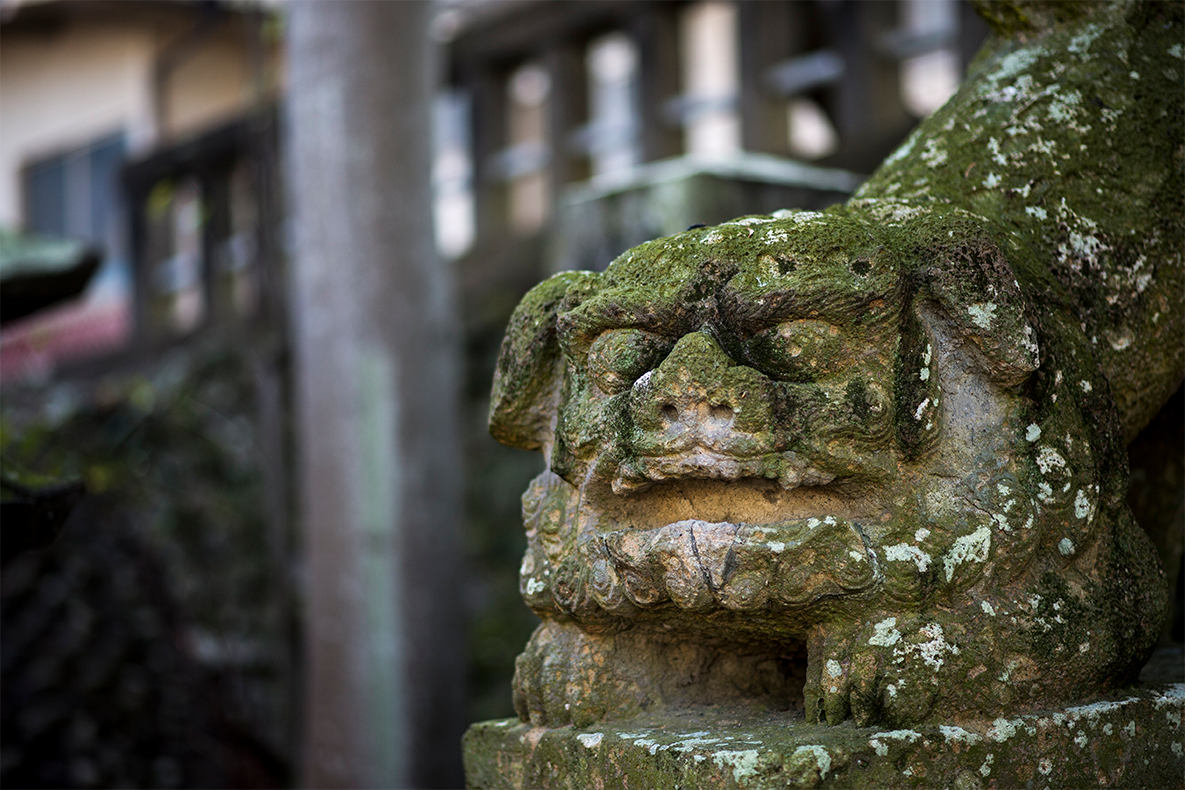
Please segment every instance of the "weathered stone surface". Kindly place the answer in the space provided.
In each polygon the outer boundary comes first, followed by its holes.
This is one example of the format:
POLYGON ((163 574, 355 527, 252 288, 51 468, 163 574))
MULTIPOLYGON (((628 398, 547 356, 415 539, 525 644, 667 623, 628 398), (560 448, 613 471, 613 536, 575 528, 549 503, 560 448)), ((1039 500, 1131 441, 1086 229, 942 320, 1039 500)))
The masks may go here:
MULTIPOLYGON (((1033 14, 1023 31, 990 44, 956 98, 918 129, 848 204, 821 212, 785 211, 747 217, 649 242, 622 254, 603 274, 568 271, 529 293, 511 320, 495 380, 489 426, 507 445, 543 451, 548 466, 523 497, 529 546, 520 571, 523 598, 544 620, 517 664, 515 706, 540 745, 566 742, 541 728, 629 722, 718 704, 784 722, 801 709, 807 722, 886 729, 937 727, 1055 709, 1129 686, 1151 651, 1165 615, 1164 578, 1151 543, 1130 515, 1126 444, 1179 385, 1185 370, 1185 227, 1182 6, 1117 2, 1066 15, 1033 14)), ((1025 771, 1024 759, 1001 754, 1010 771, 1025 771)), ((1035 744, 1055 743, 1034 724, 1035 744)))
POLYGON ((469 788, 488 790, 619 788, 752 788, 888 788, 929 787, 968 790, 1023 787, 1040 788, 1101 787, 1172 788, 1185 786, 1185 733, 1181 724, 1185 701, 1185 683, 1155 691, 1141 690, 1092 704, 998 719, 927 724, 905 729, 825 727, 775 713, 761 716, 720 708, 579 728, 536 728, 513 719, 474 724, 464 740, 469 788))
POLYGON ((697 699, 713 657, 750 652, 776 679, 758 689, 723 682, 718 700, 780 698, 807 648, 805 696, 809 719, 906 724, 973 711, 992 714, 1082 697, 1130 681, 1147 655, 1163 620, 1164 584, 1153 550, 1126 508, 1123 445, 1106 384, 1067 300, 1030 301, 1035 269, 1011 264, 1026 254, 964 211, 931 209, 898 223, 869 221, 851 210, 750 218, 649 243, 623 255, 605 274, 571 273, 555 277, 528 295, 512 322, 495 386, 492 428, 504 442, 543 449, 551 464, 523 498, 529 543, 521 574, 524 599, 545 621, 517 667, 517 708, 536 724, 579 723, 697 699), (695 645, 695 656, 676 666, 658 658, 678 653, 680 645, 695 645))

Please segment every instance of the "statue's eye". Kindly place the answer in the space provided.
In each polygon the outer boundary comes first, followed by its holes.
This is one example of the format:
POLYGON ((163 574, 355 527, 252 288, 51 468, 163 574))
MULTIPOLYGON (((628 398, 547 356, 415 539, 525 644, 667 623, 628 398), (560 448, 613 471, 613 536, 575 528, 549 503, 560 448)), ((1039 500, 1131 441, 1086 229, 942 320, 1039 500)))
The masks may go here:
POLYGON ((747 345, 750 358, 763 370, 777 379, 795 382, 812 381, 845 368, 851 360, 841 329, 830 322, 814 320, 790 320, 768 328, 750 338, 747 345))
POLYGON ((670 350, 672 343, 669 339, 656 334, 636 329, 614 329, 602 333, 591 346, 588 357, 588 369, 593 381, 601 391, 607 394, 614 394, 627 390, 641 376, 658 365, 670 350))

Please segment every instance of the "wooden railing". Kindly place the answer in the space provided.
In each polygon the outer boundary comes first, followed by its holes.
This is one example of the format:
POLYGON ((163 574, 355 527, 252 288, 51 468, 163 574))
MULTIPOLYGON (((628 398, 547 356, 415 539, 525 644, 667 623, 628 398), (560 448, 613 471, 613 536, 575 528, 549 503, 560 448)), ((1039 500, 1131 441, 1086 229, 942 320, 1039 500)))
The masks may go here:
POLYGON ((803 157, 792 148, 790 100, 809 99, 832 128, 833 143, 815 163, 868 173, 917 122, 902 94, 902 65, 908 59, 941 50, 954 53, 962 71, 987 32, 963 0, 944 7, 921 7, 919 1, 773 0, 718 3, 734 21, 725 35, 736 54, 732 92, 705 95, 689 85, 699 45, 689 33, 688 16, 697 4, 643 0, 584 0, 578 3, 541 0, 537 2, 458 4, 438 19, 440 37, 447 41, 447 83, 469 102, 469 130, 477 239, 513 230, 515 184, 534 177, 536 194, 553 201, 564 185, 590 177, 598 136, 608 132, 590 113, 590 76, 587 53, 591 44, 614 32, 626 37, 633 49, 630 134, 634 162, 642 163, 689 153, 690 129, 712 113, 739 123, 739 150, 803 157), (544 100, 536 97, 534 137, 516 126, 515 81, 526 63, 543 76, 544 100), (946 13, 936 24, 918 18, 936 10, 946 13))

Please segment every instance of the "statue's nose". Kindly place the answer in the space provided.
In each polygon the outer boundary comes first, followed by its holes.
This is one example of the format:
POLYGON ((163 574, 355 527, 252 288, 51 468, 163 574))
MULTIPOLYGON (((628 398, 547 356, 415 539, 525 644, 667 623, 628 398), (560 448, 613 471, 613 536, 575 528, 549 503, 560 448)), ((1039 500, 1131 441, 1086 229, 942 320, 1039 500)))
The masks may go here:
POLYGON ((732 406, 726 403, 710 405, 703 400, 695 399, 684 399, 677 402, 672 400, 663 403, 659 410, 664 423, 668 427, 680 422, 690 425, 699 425, 709 430, 727 429, 731 426, 735 417, 735 412, 732 406))
POLYGON ((617 494, 629 493, 658 481, 688 478, 735 480, 747 477, 781 477, 781 472, 766 463, 775 449, 771 410, 772 386, 770 380, 754 368, 736 364, 712 335, 702 331, 683 336, 660 365, 634 383, 629 406, 632 425, 629 457, 622 460, 612 487, 617 494))
POLYGON ((738 393, 722 385, 727 371, 735 364, 715 339, 705 332, 693 332, 681 338, 664 361, 649 378, 643 410, 657 418, 654 426, 670 437, 718 437, 731 430, 741 405, 738 393))

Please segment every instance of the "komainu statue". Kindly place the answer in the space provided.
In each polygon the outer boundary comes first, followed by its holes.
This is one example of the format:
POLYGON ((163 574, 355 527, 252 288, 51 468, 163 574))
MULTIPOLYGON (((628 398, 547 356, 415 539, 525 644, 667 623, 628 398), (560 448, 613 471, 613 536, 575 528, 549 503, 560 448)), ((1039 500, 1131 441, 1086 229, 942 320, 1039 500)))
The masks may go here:
POLYGON ((955 98, 918 128, 849 202, 821 213, 786 211, 747 217, 649 242, 624 253, 602 273, 562 272, 530 291, 512 318, 499 360, 489 420, 493 435, 508 445, 543 452, 547 466, 523 497, 529 545, 521 567, 521 593, 543 621, 518 662, 514 690, 519 716, 537 725, 577 724, 708 702, 805 709, 809 721, 901 725, 1007 712, 1086 699, 1133 681, 1162 628, 1167 600, 1163 573, 1150 542, 1127 508, 1127 443, 1153 416, 1185 376, 1185 187, 1183 7, 1180 3, 1012 3, 985 7, 997 32, 955 98))

